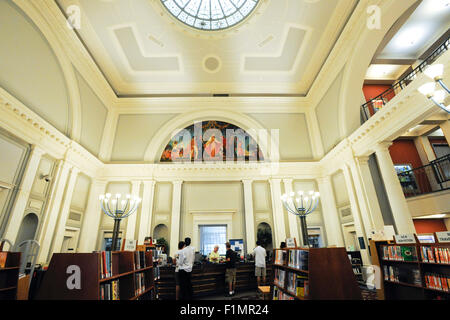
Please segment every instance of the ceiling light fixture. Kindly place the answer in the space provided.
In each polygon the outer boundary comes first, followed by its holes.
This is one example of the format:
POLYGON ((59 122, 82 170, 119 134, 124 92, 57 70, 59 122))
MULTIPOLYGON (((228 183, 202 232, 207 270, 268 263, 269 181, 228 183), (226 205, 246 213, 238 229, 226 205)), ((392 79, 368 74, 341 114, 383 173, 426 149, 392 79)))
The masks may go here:
POLYGON ((438 107, 442 109, 448 113, 450 113, 450 105, 445 107, 444 103, 446 96, 446 92, 450 93, 449 89, 442 80, 444 70, 444 66, 441 64, 435 64, 437 65, 432 65, 427 68, 424 72, 427 76, 434 80, 436 82, 429 82, 425 84, 418 88, 418 91, 424 95, 429 99, 435 103, 438 107), (436 91, 436 83, 439 83, 441 87, 446 90, 440 90, 436 91))

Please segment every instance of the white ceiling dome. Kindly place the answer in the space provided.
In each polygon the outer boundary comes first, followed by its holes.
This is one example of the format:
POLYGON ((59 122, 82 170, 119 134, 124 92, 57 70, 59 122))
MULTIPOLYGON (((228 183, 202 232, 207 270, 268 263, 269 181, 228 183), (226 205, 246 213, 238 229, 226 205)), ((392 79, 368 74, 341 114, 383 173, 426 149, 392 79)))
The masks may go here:
POLYGON ((227 29, 237 24, 242 21, 254 10, 257 5, 259 0, 161 0, 163 4, 173 16, 183 23, 197 29, 210 31, 227 29))

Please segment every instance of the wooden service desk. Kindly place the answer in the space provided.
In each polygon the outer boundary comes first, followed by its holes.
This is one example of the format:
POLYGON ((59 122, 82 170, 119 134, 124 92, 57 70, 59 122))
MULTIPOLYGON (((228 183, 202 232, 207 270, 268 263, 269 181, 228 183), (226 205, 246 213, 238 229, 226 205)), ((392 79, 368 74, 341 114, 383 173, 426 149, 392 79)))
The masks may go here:
MULTIPOLYGON (((193 288, 193 298, 211 295, 223 294, 227 292, 227 287, 225 281, 225 264, 201 263, 203 264, 194 265, 191 276, 193 288)), ((237 272, 236 277, 236 291, 257 290, 257 281, 255 275, 255 267, 253 262, 236 263, 237 272)), ((164 300, 175 300, 175 269, 172 265, 166 267, 160 267, 160 278, 156 283, 159 295, 159 299, 164 300)), ((271 265, 267 263, 266 282, 270 280, 271 265)))

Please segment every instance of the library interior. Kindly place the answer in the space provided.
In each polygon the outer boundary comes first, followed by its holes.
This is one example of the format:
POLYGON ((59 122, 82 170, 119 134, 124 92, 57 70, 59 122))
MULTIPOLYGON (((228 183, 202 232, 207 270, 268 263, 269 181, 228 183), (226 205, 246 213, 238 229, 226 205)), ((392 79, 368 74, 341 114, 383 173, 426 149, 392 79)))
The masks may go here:
POLYGON ((450 0, 0 0, 0 300, 135 300, 139 301, 186 300, 265 300, 269 303, 304 303, 308 300, 450 300, 450 0))

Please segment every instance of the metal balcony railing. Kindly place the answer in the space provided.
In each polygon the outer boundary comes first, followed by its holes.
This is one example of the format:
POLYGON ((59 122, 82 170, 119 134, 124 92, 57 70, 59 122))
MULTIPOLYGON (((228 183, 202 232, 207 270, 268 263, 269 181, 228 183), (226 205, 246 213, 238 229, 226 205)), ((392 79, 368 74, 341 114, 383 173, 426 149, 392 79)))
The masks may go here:
POLYGON ((445 52, 449 49, 450 43, 450 38, 447 38, 444 42, 425 59, 421 64, 400 80, 394 84, 388 89, 379 95, 363 104, 361 108, 362 117, 364 122, 368 120, 371 117, 379 110, 383 107, 394 97, 416 78, 418 74, 423 72, 426 68, 428 66, 435 62, 437 58, 441 56, 445 52))
POLYGON ((398 177, 402 187, 405 197, 411 197, 450 189, 450 154, 437 159, 424 166, 410 170, 398 173, 398 177))

